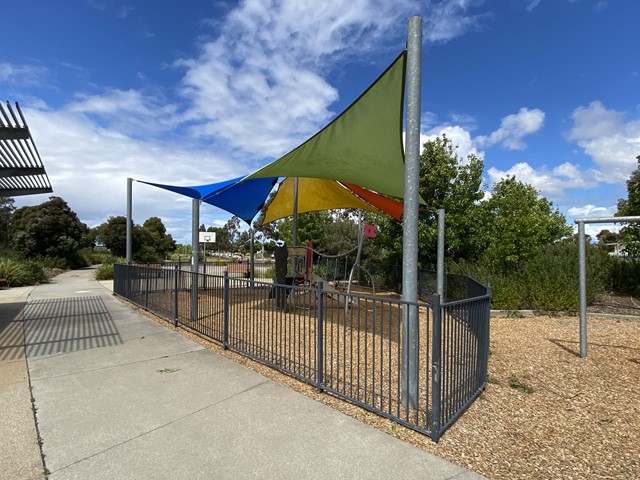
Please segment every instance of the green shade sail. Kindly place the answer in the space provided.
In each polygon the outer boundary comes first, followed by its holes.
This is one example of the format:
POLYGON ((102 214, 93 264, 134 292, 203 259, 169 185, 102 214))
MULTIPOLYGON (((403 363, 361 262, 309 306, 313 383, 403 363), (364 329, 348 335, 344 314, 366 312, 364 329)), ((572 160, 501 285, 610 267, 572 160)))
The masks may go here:
POLYGON ((351 105, 323 129, 304 143, 285 155, 253 173, 246 179, 269 177, 298 177, 321 178, 347 182, 384 194, 400 198, 404 198, 404 154, 402 140, 402 126, 406 55, 404 51, 371 86, 351 105))

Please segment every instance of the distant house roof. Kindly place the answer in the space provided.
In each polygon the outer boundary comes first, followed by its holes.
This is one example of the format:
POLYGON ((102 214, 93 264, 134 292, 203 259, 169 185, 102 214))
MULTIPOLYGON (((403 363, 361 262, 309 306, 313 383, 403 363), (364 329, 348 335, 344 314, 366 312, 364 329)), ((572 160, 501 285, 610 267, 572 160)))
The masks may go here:
POLYGON ((17 102, 15 102, 15 111, 7 100, 5 109, 0 102, 0 197, 11 197, 52 192, 53 190, 45 169, 22 112, 17 102))

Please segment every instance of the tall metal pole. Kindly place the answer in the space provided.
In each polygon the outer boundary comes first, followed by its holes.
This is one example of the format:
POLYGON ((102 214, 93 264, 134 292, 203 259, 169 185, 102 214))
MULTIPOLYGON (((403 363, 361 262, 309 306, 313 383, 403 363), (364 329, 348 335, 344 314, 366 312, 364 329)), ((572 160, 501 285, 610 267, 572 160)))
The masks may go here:
POLYGON ((587 356, 586 308, 586 271, 585 224, 582 220, 578 222, 579 262, 579 305, 580 327, 580 356, 584 358, 587 356))
POLYGON ((132 186, 133 178, 127 178, 127 202, 126 213, 127 217, 126 230, 126 261, 127 265, 132 265, 132 231, 133 227, 132 210, 132 186))
POLYGON ((199 262, 199 213, 200 201, 197 199, 192 199, 192 269, 191 296, 191 320, 194 321, 198 318, 198 284, 199 262))
MULTIPOLYGON (((292 236, 292 246, 297 246, 298 238, 297 240, 298 218, 298 177, 294 177, 293 200, 293 213, 292 236)), ((297 259, 294 255, 291 260, 292 274, 295 282, 296 272, 297 267, 296 262, 297 259)))
POLYGON ((438 228, 437 247, 437 266, 436 270, 437 282, 437 293, 440 295, 441 301, 446 301, 444 298, 444 254, 445 232, 445 209, 437 209, 438 220, 437 227, 438 228))
MULTIPOLYGON (((416 16, 409 19, 407 46, 406 105, 405 181, 404 186, 403 251, 402 295, 406 302, 417 302, 418 226, 420 151, 421 83, 422 63, 422 17, 416 16)), ((402 395, 404 407, 414 409, 418 406, 418 377, 419 329, 417 308, 413 305, 405 305, 403 312, 403 336, 402 395)))
POLYGON ((575 219, 574 222, 578 225, 579 257, 579 308, 580 330, 580 357, 587 357, 587 344, 586 295, 586 245, 585 224, 604 223, 635 223, 640 222, 640 216, 625 216, 621 217, 611 217, 589 218, 575 219))
POLYGON ((255 230, 252 228, 250 228, 250 287, 253 288, 254 284, 255 266, 254 262, 255 248, 254 244, 255 240, 255 230))

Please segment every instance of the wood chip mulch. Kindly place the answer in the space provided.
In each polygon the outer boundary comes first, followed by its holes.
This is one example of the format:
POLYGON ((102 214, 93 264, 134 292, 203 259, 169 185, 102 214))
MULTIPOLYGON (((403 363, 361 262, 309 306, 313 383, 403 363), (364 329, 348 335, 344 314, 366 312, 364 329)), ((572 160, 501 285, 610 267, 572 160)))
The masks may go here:
MULTIPOLYGON (((519 318, 492 318, 488 383, 484 392, 443 436, 437 444, 427 437, 327 394, 319 393, 312 387, 210 342, 184 329, 177 331, 205 346, 274 380, 416 446, 489 478, 498 479, 640 479, 640 318, 588 317, 588 357, 579 357, 579 322, 577 317, 534 316, 519 318)), ((171 324, 152 315, 146 315, 172 329, 171 324)))

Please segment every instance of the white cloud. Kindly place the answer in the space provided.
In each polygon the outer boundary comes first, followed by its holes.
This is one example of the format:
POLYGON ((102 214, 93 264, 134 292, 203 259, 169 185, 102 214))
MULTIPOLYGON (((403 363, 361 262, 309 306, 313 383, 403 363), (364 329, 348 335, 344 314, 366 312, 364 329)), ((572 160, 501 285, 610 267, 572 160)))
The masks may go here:
POLYGON ((546 196, 560 197, 564 196, 566 189, 584 189, 597 186, 598 184, 593 173, 589 171, 585 173, 581 172, 577 165, 566 163, 557 166, 550 170, 546 167, 534 168, 526 162, 522 162, 514 165, 507 170, 501 170, 491 166, 488 173, 491 185, 498 182, 504 178, 514 176, 518 180, 529 184, 546 196))
POLYGON ((625 113, 606 108, 600 101, 595 101, 586 106, 578 107, 573 112, 572 116, 574 124, 568 135, 569 139, 577 142, 587 155, 591 156, 600 169, 600 180, 609 183, 616 183, 627 180, 637 165, 636 156, 640 154, 640 119, 631 120, 627 121, 625 113))
POLYGON ((482 159, 484 158, 484 152, 479 150, 478 149, 474 140, 471 136, 471 133, 462 127, 457 125, 446 125, 433 128, 426 133, 421 135, 421 144, 427 141, 433 140, 437 137, 441 137, 445 135, 451 140, 453 145, 457 148, 457 153, 459 158, 463 164, 466 162, 468 155, 474 155, 482 159))
POLYGON ((0 62, 0 85, 4 84, 11 85, 19 85, 23 87, 27 86, 40 85, 44 80, 48 73, 47 69, 41 66, 4 63, 0 62))
POLYGON ((508 150, 522 150, 526 148, 523 138, 540 130, 544 124, 545 114, 541 109, 530 109, 523 107, 517 113, 508 115, 501 120, 500 128, 496 130, 487 136, 480 136, 476 138, 476 142, 482 146, 492 146, 497 144, 508 150))
MULTIPOLYGON (((328 122, 335 113, 330 107, 338 98, 338 91, 326 81, 326 75, 342 61, 366 61, 367 52, 384 50, 399 51, 404 42, 406 19, 418 13, 415 2, 407 0, 392 2, 381 0, 339 0, 325 3, 312 0, 282 0, 267 3, 259 0, 247 0, 229 14, 215 39, 204 44, 198 58, 184 58, 175 65, 185 69, 182 93, 192 104, 188 112, 195 125, 192 132, 200 136, 221 138, 235 147, 250 153, 272 156, 278 155, 295 146, 328 122)), ((445 41, 464 33, 478 24, 480 17, 469 12, 475 7, 481 6, 483 1, 447 1, 429 2, 424 6, 425 30, 428 40, 445 41)))
POLYGON ((575 219, 580 218, 606 218, 613 217, 617 211, 616 206, 603 207, 597 206, 590 204, 588 204, 581 207, 573 207, 568 209, 567 212, 570 217, 575 219))

